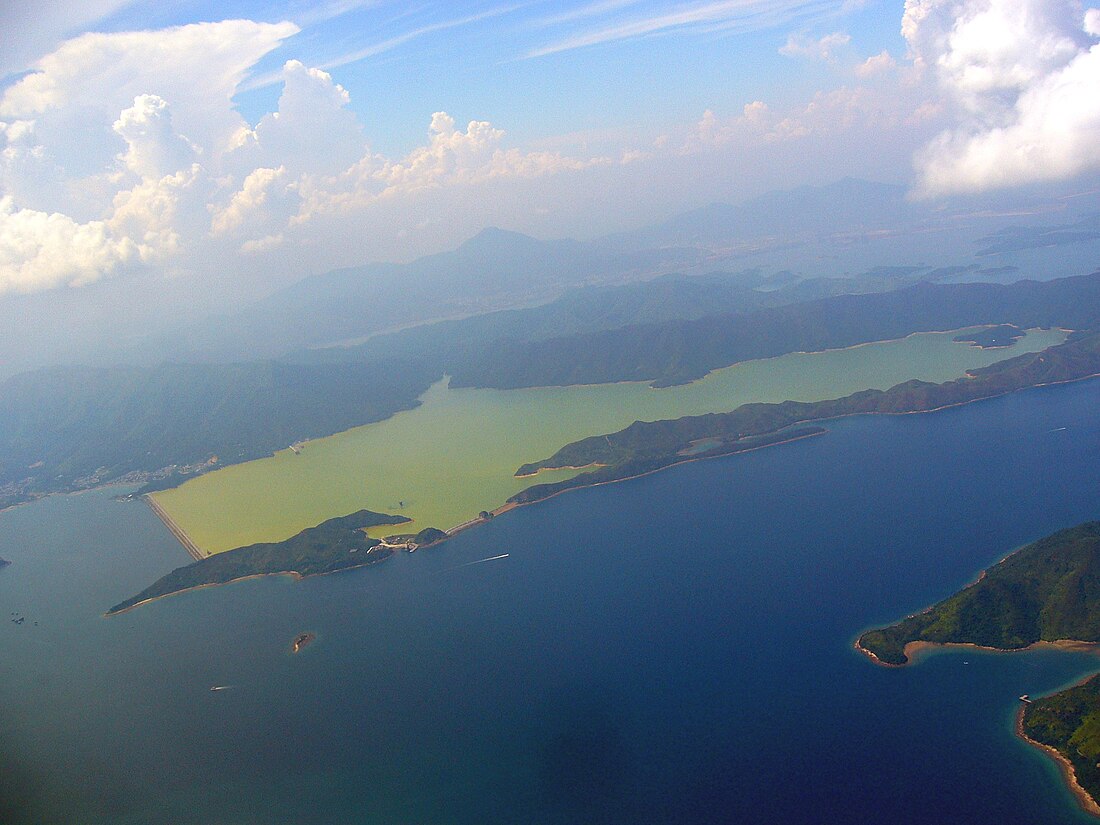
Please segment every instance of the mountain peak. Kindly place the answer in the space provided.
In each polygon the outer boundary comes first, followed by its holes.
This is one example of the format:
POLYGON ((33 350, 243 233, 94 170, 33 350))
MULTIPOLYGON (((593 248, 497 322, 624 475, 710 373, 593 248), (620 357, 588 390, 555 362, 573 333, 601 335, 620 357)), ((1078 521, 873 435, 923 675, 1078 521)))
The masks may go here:
POLYGON ((540 243, 537 239, 522 233, 491 226, 483 229, 460 245, 459 249, 483 249, 489 247, 496 247, 502 244, 512 246, 522 245, 527 246, 540 243))

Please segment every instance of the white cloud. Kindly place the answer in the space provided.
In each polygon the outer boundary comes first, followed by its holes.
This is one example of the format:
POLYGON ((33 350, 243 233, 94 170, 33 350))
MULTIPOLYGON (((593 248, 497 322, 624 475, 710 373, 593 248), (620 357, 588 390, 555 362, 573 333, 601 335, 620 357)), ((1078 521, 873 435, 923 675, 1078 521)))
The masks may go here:
POLYGON ((116 237, 130 239, 136 244, 141 262, 147 264, 160 263, 184 250, 188 240, 200 236, 208 224, 206 201, 212 187, 203 170, 197 163, 190 167, 159 178, 147 177, 131 189, 119 192, 114 198, 112 215, 107 223, 116 237))
POLYGON ((240 190, 235 193, 224 208, 214 208, 210 231, 215 235, 242 234, 251 239, 245 243, 254 245, 256 238, 270 238, 269 231, 276 235, 297 210, 299 200, 296 193, 296 185, 290 182, 286 166, 275 168, 259 168, 252 171, 245 179, 240 190))
POLYGON ((447 186, 474 185, 501 178, 531 178, 612 163, 611 159, 602 157, 579 159, 548 151, 527 152, 501 146, 505 133, 486 121, 470 121, 464 130, 458 129, 453 118, 444 111, 432 115, 427 144, 414 150, 401 160, 391 161, 377 155, 368 155, 339 175, 326 178, 306 177, 302 180, 303 207, 295 222, 302 223, 321 213, 364 206, 377 199, 411 196, 420 191, 447 186))
POLYGON ((791 57, 800 57, 827 61, 834 60, 836 52, 849 44, 851 39, 849 34, 842 32, 834 32, 815 40, 800 33, 791 33, 785 45, 779 49, 779 53, 791 57))
POLYGON ((114 131, 127 142, 128 150, 120 159, 128 169, 141 177, 160 177, 190 165, 196 154, 196 148, 185 138, 174 131, 168 104, 165 100, 155 95, 139 95, 131 108, 123 110, 113 125, 114 131))
POLYGON ((907 0, 902 28, 916 66, 933 78, 955 107, 955 127, 938 135, 916 157, 919 194, 928 196, 1012 186, 1037 181, 1067 178, 1100 165, 1100 44, 1096 43, 1099 14, 1094 9, 1084 13, 1074 0, 907 0))
POLYGON ((368 209, 381 202, 398 203, 401 214, 414 215, 426 193, 484 185, 491 181, 524 180, 615 162, 609 157, 575 159, 558 151, 523 151, 505 144, 503 131, 476 119, 460 129, 445 112, 433 115, 426 143, 396 160, 372 153, 349 103, 349 93, 326 72, 291 59, 282 68, 283 89, 276 108, 251 127, 236 111, 231 98, 255 62, 297 30, 294 25, 230 21, 174 27, 162 31, 80 35, 40 60, 38 70, 0 93, 0 193, 4 198, 4 240, 0 292, 85 284, 127 268, 150 267, 231 277, 225 257, 240 252, 258 255, 290 241, 310 246, 330 216, 368 209))
POLYGON ((906 124, 913 125, 911 95, 892 87, 882 88, 866 85, 858 85, 817 92, 809 102, 781 110, 774 109, 766 103, 758 100, 745 105, 739 115, 722 119, 708 109, 687 136, 680 152, 687 154, 724 147, 747 149, 761 145, 786 143, 812 137, 838 136, 857 131, 877 131, 885 135, 906 124))
POLYGON ((65 285, 80 286, 97 279, 102 273, 109 273, 139 256, 138 245, 128 238, 115 239, 105 221, 97 221, 81 224, 62 214, 15 208, 10 197, 0 198, 0 294, 33 292, 65 285))
POLYGON ((753 31, 776 26, 794 19, 822 13, 822 3, 813 0, 714 0, 684 4, 669 9, 603 25, 590 31, 573 34, 566 38, 528 52, 526 58, 537 58, 566 51, 663 33, 693 31, 753 31))
POLYGON ((856 75, 862 78, 869 78, 883 73, 892 69, 896 68, 897 64, 895 60, 890 54, 888 50, 883 50, 881 53, 867 58, 864 62, 856 66, 855 71, 856 75))
POLYGON ((285 166, 293 173, 335 174, 346 169, 362 157, 367 148, 361 126, 354 115, 347 107, 350 97, 345 89, 334 82, 329 74, 318 69, 307 67, 296 59, 285 63, 282 75, 284 86, 276 111, 263 116, 253 131, 246 134, 230 161, 234 166, 247 168, 285 166))
POLYGON ((171 106, 174 128, 210 156, 218 156, 233 144, 240 131, 247 127, 230 100, 252 65, 299 29, 292 23, 266 24, 239 19, 214 23, 198 23, 155 31, 84 34, 64 43, 36 63, 35 71, 5 89, 0 100, 0 120, 35 120, 39 141, 55 150, 70 177, 97 174, 112 162, 120 144, 112 127, 120 111, 132 106, 140 95, 156 95, 171 106))

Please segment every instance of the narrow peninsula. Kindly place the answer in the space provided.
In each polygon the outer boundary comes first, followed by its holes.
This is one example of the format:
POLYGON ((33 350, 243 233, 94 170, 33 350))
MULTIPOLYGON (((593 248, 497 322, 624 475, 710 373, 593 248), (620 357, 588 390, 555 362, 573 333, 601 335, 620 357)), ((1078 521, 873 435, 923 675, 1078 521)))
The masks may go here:
MULTIPOLYGON (((966 645, 1001 651, 1021 650, 1043 644, 1070 648, 1093 647, 1100 642, 1100 520, 1061 531, 1021 548, 983 573, 978 580, 955 595, 892 626, 866 632, 857 641, 856 648, 884 666, 904 666, 918 648, 936 645, 966 645)), ((1083 809, 1100 816, 1100 674, 1070 688, 1040 699, 1022 695, 1016 726, 1017 735, 1054 758, 1083 809)))
POLYGON ((328 520, 315 527, 309 528, 282 542, 255 544, 213 555, 172 571, 138 594, 112 607, 106 615, 117 614, 158 598, 186 590, 227 583, 261 575, 286 574, 301 578, 379 563, 393 555, 395 548, 367 535, 365 531, 369 527, 407 523, 409 519, 403 516, 382 514, 366 510, 361 510, 353 514, 328 520))
POLYGON ((913 649, 930 644, 964 644, 999 650, 1019 650, 1041 643, 1100 643, 1100 520, 1064 530, 1023 547, 983 573, 976 582, 951 597, 892 626, 865 632, 857 642, 857 648, 881 664, 901 666, 909 662, 913 649))
POLYGON ((913 379, 886 390, 866 390, 837 399, 813 402, 750 403, 727 413, 682 417, 677 419, 635 423, 618 432, 586 438, 567 445, 548 458, 519 467, 516 477, 532 476, 543 470, 588 467, 594 469, 563 481, 531 486, 508 500, 520 505, 544 499, 569 489, 634 477, 685 461, 732 454, 825 432, 816 422, 859 414, 899 414, 928 412, 1003 395, 1023 389, 1084 379, 1100 374, 1100 331, 1075 332, 1065 343, 970 371, 966 377, 938 384, 913 379))

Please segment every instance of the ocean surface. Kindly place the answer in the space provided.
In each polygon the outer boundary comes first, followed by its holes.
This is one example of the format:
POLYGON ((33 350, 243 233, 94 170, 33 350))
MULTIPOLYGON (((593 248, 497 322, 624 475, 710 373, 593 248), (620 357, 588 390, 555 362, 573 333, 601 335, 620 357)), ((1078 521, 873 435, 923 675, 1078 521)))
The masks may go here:
POLYGON ((300 582, 269 578, 179 595, 106 620, 104 610, 188 558, 145 505, 112 501, 113 490, 49 499, 0 514, 0 598, 0 823, 892 823, 1038 825, 1085 822, 1050 760, 1013 737, 1017 696, 1049 692, 1100 667, 1096 656, 1048 651, 1008 655, 959 650, 935 653, 913 668, 879 669, 851 648, 861 629, 896 619, 952 592, 1015 546, 1100 515, 1100 380, 1024 392, 936 414, 855 418, 829 424, 824 436, 739 456, 684 465, 642 479, 576 492, 512 512, 443 545, 366 569, 300 582), (318 633, 316 643, 290 655, 291 639, 304 630, 318 633))

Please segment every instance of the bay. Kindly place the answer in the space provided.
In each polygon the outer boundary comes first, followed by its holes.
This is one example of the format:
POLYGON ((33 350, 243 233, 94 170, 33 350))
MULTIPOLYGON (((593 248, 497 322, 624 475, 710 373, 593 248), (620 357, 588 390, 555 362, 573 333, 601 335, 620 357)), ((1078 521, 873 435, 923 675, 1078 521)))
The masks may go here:
POLYGON ((851 648, 862 628, 894 620, 952 592, 1013 547, 1100 514, 1100 381, 1091 381, 1016 394, 934 414, 853 418, 830 423, 826 436, 734 457, 688 464, 649 477, 573 493, 518 510, 442 545, 367 569, 299 582, 268 578, 174 596, 107 620, 101 612, 188 558, 145 506, 111 500, 117 489, 49 499, 0 514, 0 597, 0 821, 106 823, 710 823, 1086 823, 1049 760, 1013 737, 1016 696, 1051 691, 1100 667, 1095 655, 1046 651, 1007 655, 952 649, 904 669, 879 669, 851 648), (319 639, 296 656, 288 652, 294 635, 314 631, 319 639))

